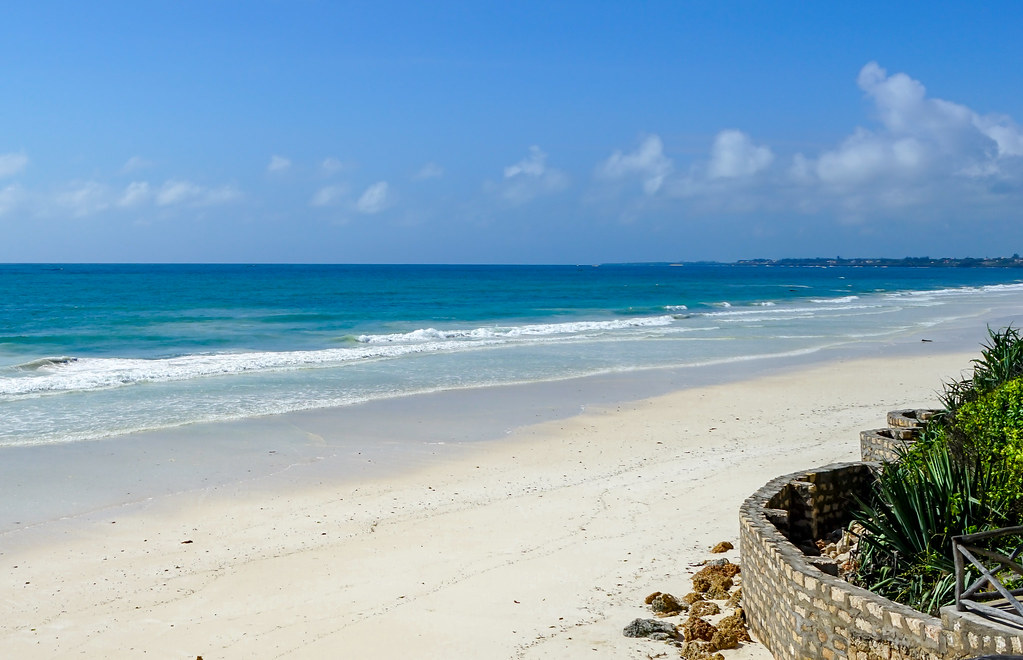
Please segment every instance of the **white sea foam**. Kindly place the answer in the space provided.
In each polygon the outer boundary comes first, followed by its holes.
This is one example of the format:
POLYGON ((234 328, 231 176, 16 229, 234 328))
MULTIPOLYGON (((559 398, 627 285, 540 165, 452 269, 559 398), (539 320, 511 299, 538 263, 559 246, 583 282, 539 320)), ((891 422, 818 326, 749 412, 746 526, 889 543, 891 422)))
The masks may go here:
POLYGON ((1023 291, 1023 282, 1018 283, 987 285, 976 287, 962 287, 927 290, 915 290, 892 292, 884 294, 886 298, 902 299, 906 298, 915 299, 930 299, 942 297, 958 296, 979 293, 1013 293, 1023 291))
POLYGON ((406 333, 360 336, 356 345, 349 347, 304 351, 191 354, 177 357, 156 359, 63 357, 38 359, 14 368, 15 376, 0 377, 0 397, 16 397, 113 388, 145 383, 169 382, 256 372, 273 372, 335 367, 358 361, 398 358, 409 355, 474 350, 518 341, 539 342, 571 340, 605 332, 642 328, 667 327, 675 321, 674 317, 667 315, 616 320, 524 325, 520 326, 438 330, 434 328, 419 329, 406 333))
POLYGON ((570 335, 598 331, 612 331, 632 328, 653 327, 670 325, 675 319, 672 315, 651 317, 639 317, 627 319, 603 321, 581 321, 560 323, 485 327, 470 329, 447 329, 443 330, 432 328, 418 329, 410 332, 378 335, 362 335, 357 338, 359 342, 367 344, 380 344, 413 343, 434 340, 512 339, 522 337, 532 337, 570 335))
POLYGON ((768 309, 731 309, 724 311, 705 312, 704 316, 715 317, 765 317, 770 314, 774 319, 777 315, 790 316, 812 315, 824 311, 851 311, 876 308, 880 305, 864 304, 860 305, 826 306, 802 307, 775 307, 768 309))
POLYGON ((810 302, 820 304, 831 304, 849 302, 859 300, 859 296, 853 295, 847 295, 849 296, 844 296, 832 298, 822 298, 810 299, 810 302))
POLYGON ((105 358, 82 358, 49 363, 38 367, 34 374, 0 378, 0 396, 19 396, 103 389, 146 383, 180 381, 206 377, 223 376, 252 372, 280 371, 337 366, 354 361, 398 357, 414 353, 436 352, 459 349, 463 344, 455 342, 433 342, 413 345, 329 349, 309 351, 228 353, 218 354, 196 354, 170 358, 153 359, 105 358))

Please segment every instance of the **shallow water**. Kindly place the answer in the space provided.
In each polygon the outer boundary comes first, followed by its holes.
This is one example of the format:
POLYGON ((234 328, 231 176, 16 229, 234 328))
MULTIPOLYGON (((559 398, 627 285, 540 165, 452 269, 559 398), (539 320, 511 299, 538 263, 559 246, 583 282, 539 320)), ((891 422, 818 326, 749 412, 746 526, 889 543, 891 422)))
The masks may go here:
POLYGON ((648 265, 587 267, 429 266, 31 265, 0 268, 0 447, 70 443, 193 424, 348 405, 421 393, 667 368, 684 369, 812 355, 821 351, 884 344, 944 328, 982 326, 994 315, 1009 316, 1023 306, 1020 271, 1005 269, 852 268, 648 265))

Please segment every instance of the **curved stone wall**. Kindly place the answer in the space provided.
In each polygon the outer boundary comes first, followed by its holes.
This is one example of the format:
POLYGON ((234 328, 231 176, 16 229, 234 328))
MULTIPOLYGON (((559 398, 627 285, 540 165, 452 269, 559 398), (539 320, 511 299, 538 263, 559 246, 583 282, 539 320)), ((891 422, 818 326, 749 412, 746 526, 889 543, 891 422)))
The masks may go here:
POLYGON ((860 452, 862 461, 891 462, 897 460, 900 452, 909 447, 917 438, 922 427, 937 411, 929 409, 907 409, 892 411, 887 414, 888 428, 861 431, 860 436, 860 452))
POLYGON ((871 483, 873 463, 838 463, 811 471, 790 474, 772 480, 744 502, 740 510, 740 546, 743 568, 743 606, 750 629, 776 658, 787 660, 850 658, 857 660, 957 660, 987 653, 1023 653, 1023 631, 946 607, 938 619, 888 600, 827 573, 831 569, 822 558, 805 555, 799 548, 847 523, 851 494, 865 493, 871 483))

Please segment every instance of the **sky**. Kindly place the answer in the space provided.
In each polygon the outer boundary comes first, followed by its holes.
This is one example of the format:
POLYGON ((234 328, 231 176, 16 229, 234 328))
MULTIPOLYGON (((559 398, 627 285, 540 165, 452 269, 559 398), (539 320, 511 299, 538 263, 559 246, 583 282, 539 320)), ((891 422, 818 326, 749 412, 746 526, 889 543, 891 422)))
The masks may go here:
POLYGON ((320 2, 314 1, 40 2, 7 5, 0 26, 0 262, 588 263, 834 256, 1002 256, 1023 250, 1023 2, 782 3, 719 1, 320 2))

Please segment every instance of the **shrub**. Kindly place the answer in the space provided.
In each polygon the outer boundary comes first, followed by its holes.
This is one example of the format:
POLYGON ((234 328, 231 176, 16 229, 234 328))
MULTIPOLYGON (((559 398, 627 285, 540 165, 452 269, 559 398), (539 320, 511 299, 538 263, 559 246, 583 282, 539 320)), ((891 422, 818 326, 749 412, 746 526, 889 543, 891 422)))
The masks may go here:
POLYGON ((967 466, 952 459, 946 447, 938 443, 932 451, 915 461, 898 462, 886 466, 875 483, 870 501, 861 503, 853 518, 865 531, 860 540, 859 553, 860 568, 855 581, 876 593, 931 614, 954 600, 954 565, 952 551, 952 537, 1000 527, 1005 523, 1005 516, 994 506, 989 496, 1001 475, 984 469, 982 465, 967 466))
MULTIPOLYGON (((927 424, 916 443, 894 464, 887 465, 879 476, 868 502, 862 502, 853 519, 865 529, 859 548, 859 568, 855 581, 881 595, 931 614, 954 601, 954 568, 951 537, 1016 524, 1023 512, 1023 335, 1012 326, 996 332, 988 329, 989 339, 975 361, 972 378, 946 383, 941 399, 944 409, 927 424)), ((1002 544, 1018 543, 1018 539, 1001 539, 1002 544)))

